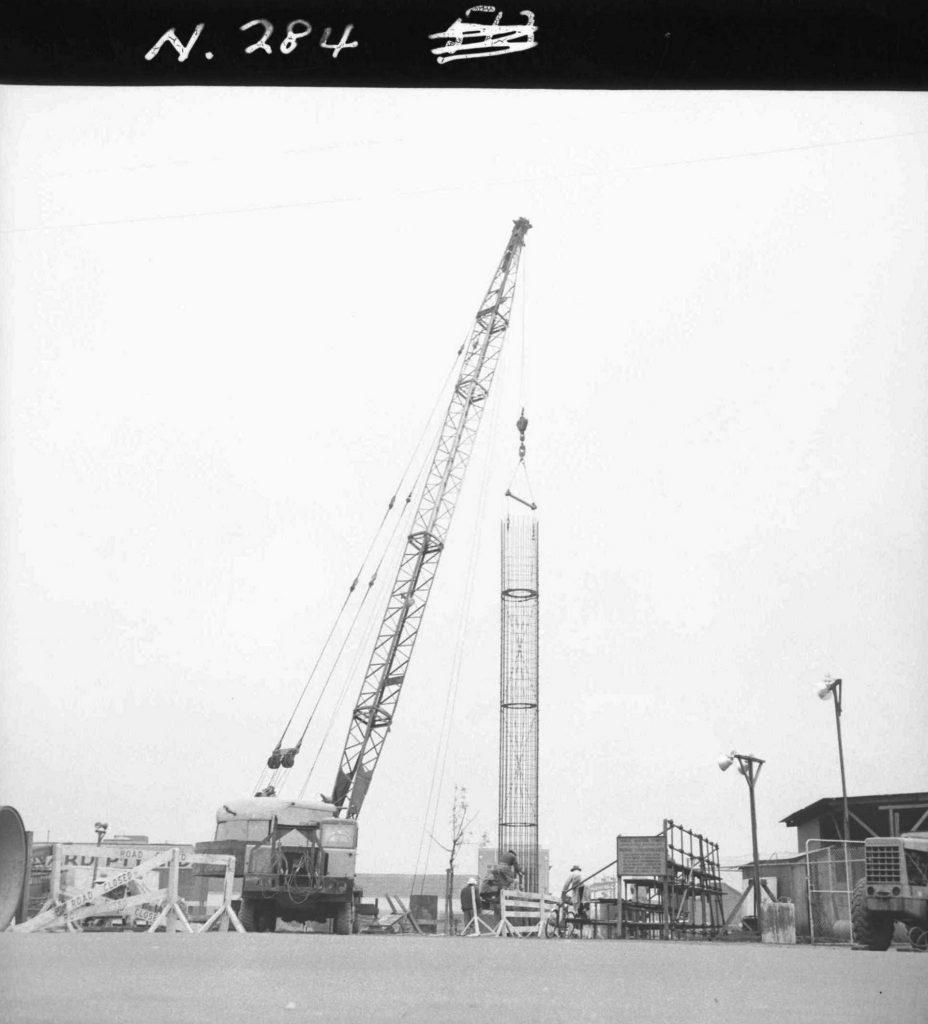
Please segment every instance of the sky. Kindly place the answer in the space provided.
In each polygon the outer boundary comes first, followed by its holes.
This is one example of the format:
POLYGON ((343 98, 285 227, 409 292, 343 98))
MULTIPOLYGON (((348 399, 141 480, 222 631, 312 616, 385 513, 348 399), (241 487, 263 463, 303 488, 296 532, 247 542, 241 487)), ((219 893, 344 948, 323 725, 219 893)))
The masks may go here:
MULTIPOLYGON (((305 682, 436 402, 517 217, 530 219, 510 334, 391 733, 361 816, 360 871, 443 871, 454 786, 466 787, 475 841, 496 829, 499 698, 499 525, 518 455, 515 422, 523 405, 529 420, 526 464, 537 504, 540 542, 540 835, 557 876, 575 861, 590 871, 615 857, 615 835, 656 833, 668 817, 719 842, 723 864, 750 857, 748 788, 715 760, 731 748, 766 759, 756 790, 761 854, 795 850, 784 816, 840 789, 834 714, 813 692, 826 673, 843 677, 847 783, 851 795, 925 790, 928 652, 928 96, 885 93, 660 93, 5 87, 0 104, 0 802, 16 806, 38 839, 92 842, 94 821, 159 842, 210 839, 220 803, 249 794, 305 682)), ((285 795, 296 795, 318 750, 306 795, 330 791, 363 667, 350 661, 325 693, 285 795)))

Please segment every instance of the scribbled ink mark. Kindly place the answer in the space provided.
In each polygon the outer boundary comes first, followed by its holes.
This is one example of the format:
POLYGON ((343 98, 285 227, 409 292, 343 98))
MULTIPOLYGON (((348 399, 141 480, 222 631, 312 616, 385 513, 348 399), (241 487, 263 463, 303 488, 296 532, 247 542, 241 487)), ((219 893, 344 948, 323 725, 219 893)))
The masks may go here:
POLYGON ((428 39, 448 40, 447 44, 431 49, 439 64, 455 60, 484 57, 494 57, 529 49, 538 45, 535 39, 536 26, 533 12, 524 10, 519 15, 527 19, 526 23, 514 25, 500 25, 504 13, 491 6, 479 5, 466 9, 464 16, 465 20, 475 12, 496 14, 491 25, 457 19, 443 32, 431 34, 428 39))

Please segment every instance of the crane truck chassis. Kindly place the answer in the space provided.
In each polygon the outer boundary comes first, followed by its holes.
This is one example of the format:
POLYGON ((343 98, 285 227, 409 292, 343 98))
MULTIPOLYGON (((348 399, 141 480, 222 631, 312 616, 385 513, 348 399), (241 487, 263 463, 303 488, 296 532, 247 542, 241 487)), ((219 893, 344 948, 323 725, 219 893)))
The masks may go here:
POLYGON ((239 917, 246 931, 274 931, 278 920, 294 923, 331 921, 335 934, 348 934, 359 929, 361 915, 374 912, 374 907, 362 904, 362 893, 355 885, 357 823, 353 820, 335 817, 335 806, 328 803, 260 797, 229 802, 217 811, 215 840, 196 844, 197 853, 235 855, 235 879, 242 878, 239 917))
POLYGON ((906 924, 912 948, 924 951, 928 949, 928 832, 914 832, 891 838, 868 838, 865 843, 865 876, 856 884, 852 897, 851 909, 853 936, 856 945, 871 950, 886 950, 892 942, 895 922, 906 924))

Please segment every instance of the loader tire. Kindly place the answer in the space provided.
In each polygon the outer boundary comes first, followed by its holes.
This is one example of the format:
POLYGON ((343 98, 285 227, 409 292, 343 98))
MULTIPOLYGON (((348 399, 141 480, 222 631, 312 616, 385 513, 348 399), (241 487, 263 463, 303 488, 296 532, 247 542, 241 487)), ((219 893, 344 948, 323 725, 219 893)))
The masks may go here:
POLYGON ((882 951, 888 949, 892 941, 894 928, 894 922, 891 917, 870 912, 866 905, 865 879, 860 879, 853 892, 851 904, 852 933, 854 942, 858 945, 874 951, 882 951))
POLYGON ((258 906, 257 901, 248 899, 243 899, 238 913, 239 919, 243 927, 246 932, 256 932, 258 929, 258 906))
POLYGON ((333 930, 336 935, 351 935, 354 916, 353 912, 354 908, 352 902, 346 902, 338 906, 334 920, 334 925, 333 930))

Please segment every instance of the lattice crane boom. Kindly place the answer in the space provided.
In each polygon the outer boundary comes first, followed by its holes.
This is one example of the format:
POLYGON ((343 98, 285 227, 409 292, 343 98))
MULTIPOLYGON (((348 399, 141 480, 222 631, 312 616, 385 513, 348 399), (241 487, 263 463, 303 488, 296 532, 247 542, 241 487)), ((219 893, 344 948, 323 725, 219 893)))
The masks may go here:
POLYGON ((516 220, 501 260, 475 318, 433 458, 351 720, 331 798, 341 816, 355 818, 360 811, 391 725, 486 403, 510 319, 518 267, 525 234, 531 226, 526 218, 516 220))

